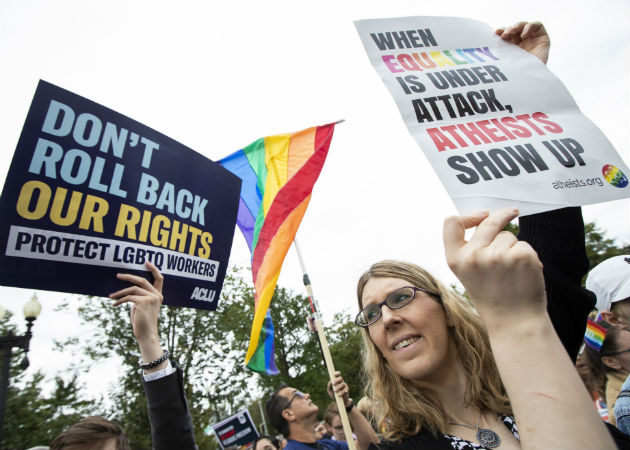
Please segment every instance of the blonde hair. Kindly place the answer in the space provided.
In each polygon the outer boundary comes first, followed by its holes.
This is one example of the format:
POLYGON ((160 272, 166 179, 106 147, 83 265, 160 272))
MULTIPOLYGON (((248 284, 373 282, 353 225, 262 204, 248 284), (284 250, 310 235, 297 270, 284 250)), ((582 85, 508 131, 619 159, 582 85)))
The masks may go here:
MULTIPOLYGON (((498 414, 512 414, 511 408, 496 366, 485 325, 471 305, 462 297, 442 284, 425 270, 414 264, 386 259, 373 265, 359 279, 357 290, 359 309, 363 309, 362 298, 364 286, 372 278, 393 277, 407 281, 414 286, 424 289, 441 304, 449 324, 448 330, 458 351, 458 355, 466 374, 465 403, 482 409, 493 411, 498 414)), ((366 383, 364 392, 376 401, 378 421, 386 420, 387 426, 383 434, 386 439, 397 440, 409 435, 414 435, 427 428, 434 433, 440 432, 444 433, 447 427, 447 418, 437 397, 431 390, 419 387, 396 373, 370 338, 367 328, 361 328, 365 347, 364 364, 366 383)))

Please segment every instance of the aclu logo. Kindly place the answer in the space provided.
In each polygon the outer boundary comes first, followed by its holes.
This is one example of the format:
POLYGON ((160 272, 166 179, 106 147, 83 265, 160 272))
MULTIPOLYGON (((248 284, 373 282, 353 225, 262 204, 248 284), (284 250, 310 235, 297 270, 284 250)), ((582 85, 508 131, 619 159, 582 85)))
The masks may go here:
POLYGON ((202 301, 211 302, 214 300, 216 294, 216 290, 206 289, 208 288, 195 287, 191 295, 190 300, 198 300, 202 301))

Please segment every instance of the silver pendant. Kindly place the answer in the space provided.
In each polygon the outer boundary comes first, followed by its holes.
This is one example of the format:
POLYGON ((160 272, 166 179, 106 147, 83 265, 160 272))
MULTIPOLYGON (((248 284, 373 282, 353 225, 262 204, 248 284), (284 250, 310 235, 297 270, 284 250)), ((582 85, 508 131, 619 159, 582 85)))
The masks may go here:
POLYGON ((482 445, 489 448, 495 448, 499 446, 501 442, 501 440, 498 434, 490 429, 478 428, 476 435, 478 442, 482 445))

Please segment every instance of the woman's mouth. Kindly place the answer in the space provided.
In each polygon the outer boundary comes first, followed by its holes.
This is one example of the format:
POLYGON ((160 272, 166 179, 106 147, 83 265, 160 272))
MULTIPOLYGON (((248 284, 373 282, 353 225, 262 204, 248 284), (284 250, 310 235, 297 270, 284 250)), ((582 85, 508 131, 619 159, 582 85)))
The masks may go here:
POLYGON ((394 344, 393 350, 399 350, 408 346, 415 342, 421 338, 421 336, 414 336, 403 339, 399 342, 395 345, 394 344))

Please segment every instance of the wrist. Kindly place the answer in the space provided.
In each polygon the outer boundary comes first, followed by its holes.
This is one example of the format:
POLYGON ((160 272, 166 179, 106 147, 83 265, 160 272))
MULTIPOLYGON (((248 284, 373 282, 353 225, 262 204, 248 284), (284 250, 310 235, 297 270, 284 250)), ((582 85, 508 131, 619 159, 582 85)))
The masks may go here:
POLYGON ((349 402, 346 404, 345 405, 346 412, 348 413, 353 409, 355 405, 352 399, 349 399, 349 402))
POLYGON ((510 345, 525 345, 530 346, 535 342, 544 342, 556 334, 554 327, 547 313, 543 314, 521 315, 513 319, 506 319, 502 320, 498 318, 489 320, 482 316, 487 329, 490 340, 493 346, 501 345, 505 344, 510 345))
POLYGON ((161 356, 164 352, 163 348, 160 344, 159 340, 159 339, 155 336, 142 339, 138 339, 138 343, 141 355, 142 361, 145 362, 149 362, 153 361, 161 356))
POLYGON ((534 330, 543 329, 547 327, 553 327, 550 320, 546 307, 546 302, 528 307, 517 307, 509 304, 509 298, 508 301, 503 300, 503 304, 497 303, 493 305, 475 305, 476 310, 486 327, 489 335, 500 335, 505 334, 514 335, 515 333, 524 334, 530 333, 534 330))
POLYGON ((170 355, 169 351, 167 349, 163 349, 161 355, 155 359, 150 361, 143 360, 142 357, 139 362, 139 366, 147 373, 156 372, 154 371, 160 370, 166 367, 168 362, 168 359, 170 355))
POLYGON ((170 366, 170 361, 171 360, 167 359, 166 360, 157 366, 153 368, 145 369, 143 369, 143 374, 146 375, 165 369, 170 366))

